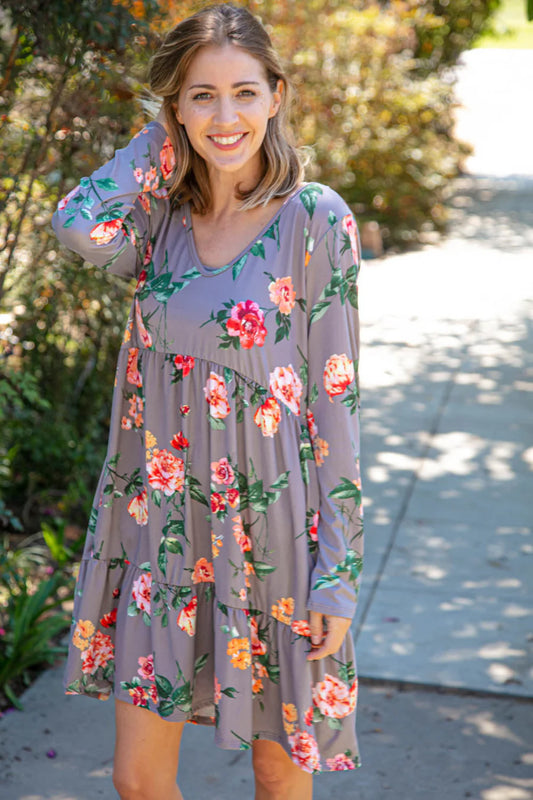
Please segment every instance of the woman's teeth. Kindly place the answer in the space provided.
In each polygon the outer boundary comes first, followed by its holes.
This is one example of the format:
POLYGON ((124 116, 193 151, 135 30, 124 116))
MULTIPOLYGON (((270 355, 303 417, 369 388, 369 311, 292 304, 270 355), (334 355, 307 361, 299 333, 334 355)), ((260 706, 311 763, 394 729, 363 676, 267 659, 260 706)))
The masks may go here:
POLYGON ((210 138, 215 142, 222 145, 230 145, 235 143, 246 135, 241 133, 242 134, 238 134, 231 136, 211 136, 210 138))

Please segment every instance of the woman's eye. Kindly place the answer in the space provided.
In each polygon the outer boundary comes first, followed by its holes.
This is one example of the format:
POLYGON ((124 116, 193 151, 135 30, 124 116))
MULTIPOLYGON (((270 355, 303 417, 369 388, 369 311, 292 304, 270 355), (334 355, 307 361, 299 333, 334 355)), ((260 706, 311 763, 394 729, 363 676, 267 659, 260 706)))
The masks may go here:
POLYGON ((252 90, 248 89, 243 89, 240 93, 239 92, 240 96, 250 97, 254 97, 256 96, 256 92, 252 90))
POLYGON ((210 93, 206 92, 201 92, 199 93, 198 93, 193 96, 193 100, 203 100, 208 99, 211 97, 210 93))

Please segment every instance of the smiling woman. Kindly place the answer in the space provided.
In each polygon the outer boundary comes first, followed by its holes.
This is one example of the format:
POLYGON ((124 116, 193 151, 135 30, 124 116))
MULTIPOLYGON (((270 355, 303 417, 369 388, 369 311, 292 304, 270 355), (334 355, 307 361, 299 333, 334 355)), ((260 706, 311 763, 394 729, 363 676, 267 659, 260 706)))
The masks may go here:
POLYGON ((356 223, 344 200, 325 185, 303 182, 302 166, 285 126, 289 87, 266 31, 248 11, 225 4, 207 8, 173 29, 152 61, 151 89, 164 98, 160 115, 59 204, 53 223, 60 240, 92 262, 138 282, 118 362, 108 453, 99 481, 78 581, 66 680, 66 692, 104 698, 115 693, 117 730, 114 781, 122 800, 180 800, 175 777, 184 722, 215 725, 215 743, 227 749, 251 749, 257 800, 311 800, 313 774, 359 767, 355 722, 358 686, 350 625, 355 609, 362 559, 362 517, 359 461, 357 280, 360 256, 356 223))

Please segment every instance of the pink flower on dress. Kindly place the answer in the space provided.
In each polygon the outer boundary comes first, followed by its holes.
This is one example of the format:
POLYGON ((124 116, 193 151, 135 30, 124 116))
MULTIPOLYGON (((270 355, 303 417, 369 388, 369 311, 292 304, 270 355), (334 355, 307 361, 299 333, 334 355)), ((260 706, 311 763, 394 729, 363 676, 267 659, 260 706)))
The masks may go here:
POLYGON ((270 300, 278 306, 281 313, 286 315, 290 314, 295 304, 296 293, 293 288, 292 279, 289 275, 288 277, 279 278, 269 284, 268 288, 270 300))
POLYGON ((272 438, 278 430, 281 417, 281 410, 277 401, 272 397, 268 397, 255 413, 253 419, 255 424, 260 428, 263 435, 272 438))
POLYGON ((233 469, 226 456, 217 461, 211 462, 211 469, 212 471, 211 480, 216 483, 224 485, 231 484, 234 480, 235 474, 233 469))
POLYGON ((151 654, 146 657, 139 657, 138 660, 139 668, 137 672, 140 677, 146 680, 155 681, 155 677, 153 659, 153 654, 151 654))
POLYGON ((275 397, 282 402, 296 415, 300 415, 300 400, 303 390, 301 381, 291 364, 286 367, 277 367, 270 373, 269 380, 270 390, 275 397))
POLYGON ((313 516, 312 520, 312 524, 309 530, 310 537, 314 542, 318 541, 318 532, 319 516, 320 512, 318 510, 313 516))
POLYGON ((153 344, 151 334, 147 330, 144 324, 141 312, 140 304, 138 299, 139 298, 135 297, 135 316, 137 327, 142 343, 145 348, 151 348, 153 344))
POLYGON ((258 632, 258 623, 256 617, 250 617, 251 641, 252 651, 252 655, 258 656, 261 655, 265 655, 267 652, 267 647, 265 643, 259 639, 258 632))
POLYGON ((216 419, 222 419, 229 415, 231 410, 227 398, 227 388, 223 377, 212 371, 204 389, 206 400, 210 406, 210 415, 216 419))
POLYGON ((214 702, 217 706, 221 698, 221 685, 216 676, 214 678, 214 702))
POLYGON ((93 241, 99 246, 107 244, 113 240, 118 232, 121 230, 125 236, 125 231, 123 227, 123 220, 119 218, 110 220, 102 222, 96 225, 90 232, 89 237, 93 241))
POLYGON ((175 154, 169 137, 167 135, 160 152, 160 156, 161 172, 164 180, 166 180, 170 177, 175 166, 175 154))
POLYGON ((183 460, 175 456, 166 449, 162 449, 153 455, 152 459, 147 464, 147 468, 149 484, 154 488, 162 490, 165 495, 169 497, 173 495, 176 491, 183 492, 184 488, 185 469, 183 460))
POLYGON ((73 198, 80 190, 81 186, 77 186, 70 191, 67 195, 60 200, 57 206, 58 210, 63 210, 68 204, 69 200, 73 198))
POLYGON ((297 729, 296 732, 288 737, 291 749, 292 760, 303 770, 309 773, 320 771, 320 757, 317 743, 312 735, 304 731, 297 729))
POLYGON ((138 525, 145 526, 148 521, 148 499, 146 490, 143 486, 142 492, 131 499, 127 507, 128 513, 134 518, 138 525))
MULTIPOLYGON (((143 262, 143 266, 145 266, 149 265, 152 259, 153 246, 151 241, 148 241, 143 262)), ((144 269, 143 272, 145 272, 145 276, 146 278, 146 273, 144 269)))
POLYGON ((251 300, 248 300, 238 303, 232 309, 230 318, 226 325, 227 331, 230 336, 239 336, 240 345, 245 349, 250 349, 255 344, 259 346, 263 346, 267 331, 264 325, 264 314, 257 303, 251 300))
POLYGON ((190 637, 194 636, 196 629, 197 607, 198 601, 195 595, 188 604, 181 609, 177 619, 177 623, 178 627, 187 633, 190 637))
POLYGON ((152 576, 150 572, 143 572, 138 579, 134 581, 132 591, 132 597, 136 604, 137 609, 150 615, 151 611, 151 596, 152 576))
POLYGON ((352 214, 346 214, 342 220, 342 225, 343 229, 349 236, 353 260, 354 264, 358 265, 360 261, 360 256, 359 239, 357 231, 357 226, 354 218, 352 214))
POLYGON ((337 771, 352 770, 356 768, 355 762, 343 753, 340 753, 335 756, 326 760, 326 764, 328 769, 333 771, 337 771))
POLYGON ((353 361, 344 354, 339 355, 333 354, 328 359, 326 363, 323 375, 324 386, 331 402, 333 402, 333 397, 343 393, 354 379, 355 375, 353 361))
POLYGON ((139 370, 139 347, 130 347, 128 350, 128 365, 126 368, 126 380, 134 386, 142 386, 142 376, 139 370))
POLYGON ((314 704, 324 716, 332 718, 342 718, 351 713, 354 709, 350 692, 346 684, 335 677, 326 673, 323 681, 318 683, 313 687, 312 692, 313 700, 314 704))

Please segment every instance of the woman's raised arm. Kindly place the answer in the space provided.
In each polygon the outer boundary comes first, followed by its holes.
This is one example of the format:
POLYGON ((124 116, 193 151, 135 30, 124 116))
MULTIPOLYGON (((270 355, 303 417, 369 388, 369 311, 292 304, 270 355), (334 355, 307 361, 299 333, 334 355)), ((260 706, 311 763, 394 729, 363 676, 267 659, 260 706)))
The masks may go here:
POLYGON ((164 126, 158 121, 152 121, 136 134, 125 148, 117 150, 113 158, 88 177, 82 178, 79 185, 60 201, 52 219, 52 225, 59 240, 91 263, 126 277, 134 277, 138 274, 148 240, 151 214, 156 210, 158 201, 164 201, 168 193, 164 182, 171 175, 174 165, 174 152, 164 126))

